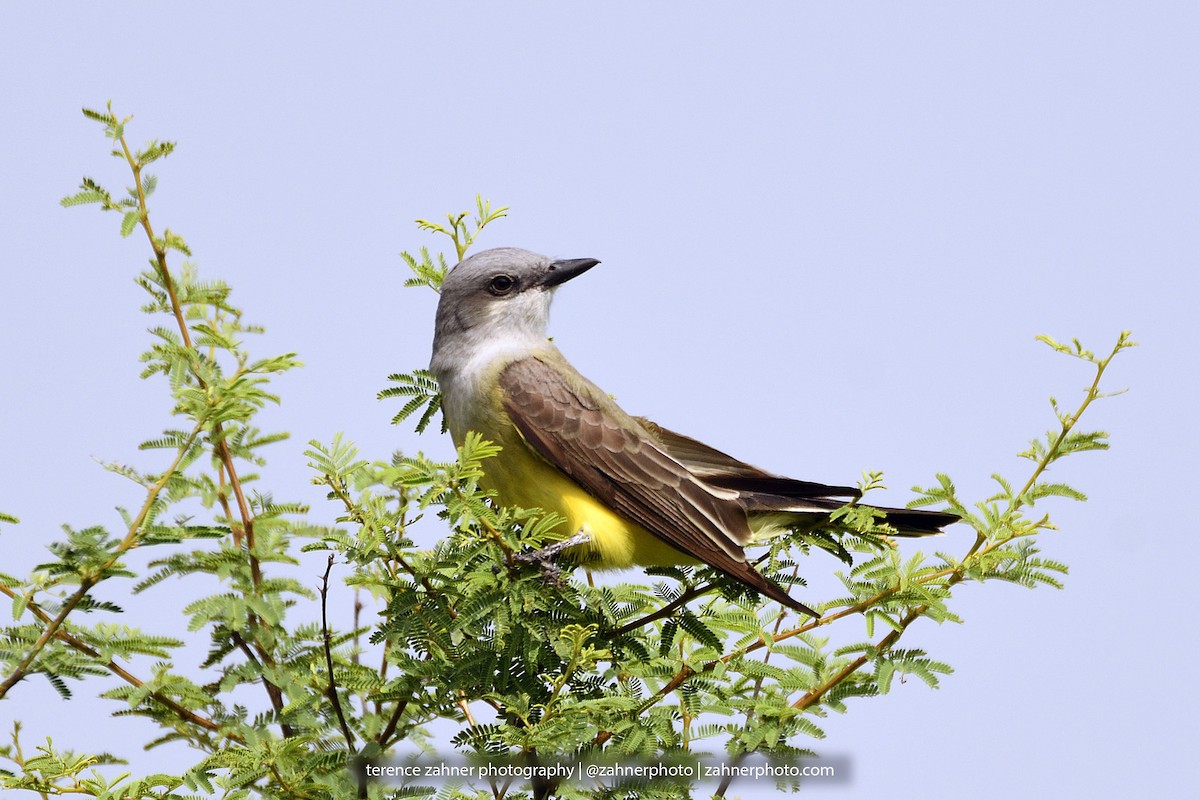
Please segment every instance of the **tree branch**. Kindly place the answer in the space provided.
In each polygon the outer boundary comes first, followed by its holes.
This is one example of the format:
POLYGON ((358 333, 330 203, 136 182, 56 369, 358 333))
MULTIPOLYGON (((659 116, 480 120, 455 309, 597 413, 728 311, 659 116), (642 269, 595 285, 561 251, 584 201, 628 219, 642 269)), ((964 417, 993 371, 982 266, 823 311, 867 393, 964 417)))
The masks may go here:
POLYGON ((354 752, 356 748, 355 741, 343 711, 338 695, 335 681, 331 645, 331 634, 328 626, 327 609, 328 580, 334 561, 334 554, 329 554, 326 567, 319 590, 321 602, 321 613, 324 653, 328 678, 328 685, 326 693, 332 704, 349 751, 354 752))
MULTIPOLYGON (((97 663, 136 688, 144 687, 144 682, 110 658, 105 660, 101 653, 68 631, 60 627, 55 632, 54 637, 81 653, 95 659, 97 663)), ((151 692, 148 696, 175 713, 183 720, 235 742, 243 743, 244 739, 234 733, 222 730, 216 722, 192 711, 159 692, 151 692)), ((26 608, 44 622, 50 623, 52 619, 37 603, 29 602, 26 608)), ((0 583, 0 592, 15 600, 15 592, 0 583)))
MULTIPOLYGON (((134 176, 140 223, 152 248, 155 264, 168 296, 176 323, 186 349, 196 351, 189 328, 168 267, 166 246, 155 237, 149 214, 141 172, 143 166, 134 155, 123 133, 117 137, 125 159, 134 176)), ((260 589, 262 581, 261 567, 257 556, 253 525, 254 519, 247 502, 221 422, 214 421, 210 438, 224 470, 229 475, 229 484, 233 491, 240 520, 240 531, 232 516, 227 513, 234 539, 234 546, 240 548, 243 537, 246 543, 252 585, 256 593, 260 589)), ((282 691, 264 674, 263 684, 276 715, 281 715, 284 707, 282 691)), ((254 646, 264 664, 272 668, 276 665, 270 653, 256 640, 254 646)), ((190 371, 201 390, 208 391, 209 385, 193 364, 190 371)), ((290 737, 293 733, 288 725, 281 722, 281 729, 285 737, 290 737)), ((249 617, 252 625, 262 626, 261 620, 251 611, 249 617)))
POLYGON ((198 424, 179 449, 172 463, 148 492, 146 499, 130 526, 125 536, 112 555, 90 574, 81 576, 79 587, 67 599, 55 617, 45 619, 47 627, 28 653, 6 679, 0 685, 0 700, 4 697, 11 688, 22 679, 31 665, 46 645, 58 632, 68 616, 103 577, 104 572, 110 568, 129 550, 137 546, 139 534, 144 523, 163 488, 176 472, 201 430, 198 424))

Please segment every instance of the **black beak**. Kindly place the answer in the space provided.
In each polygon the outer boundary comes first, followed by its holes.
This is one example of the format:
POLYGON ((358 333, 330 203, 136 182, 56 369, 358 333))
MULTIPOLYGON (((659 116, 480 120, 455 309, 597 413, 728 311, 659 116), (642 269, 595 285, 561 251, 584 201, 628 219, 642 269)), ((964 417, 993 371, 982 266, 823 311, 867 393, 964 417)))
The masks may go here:
POLYGON ((546 287, 553 287, 561 284, 585 272, 600 263, 598 259, 586 258, 570 259, 554 261, 549 265, 548 270, 542 281, 542 285, 546 287))

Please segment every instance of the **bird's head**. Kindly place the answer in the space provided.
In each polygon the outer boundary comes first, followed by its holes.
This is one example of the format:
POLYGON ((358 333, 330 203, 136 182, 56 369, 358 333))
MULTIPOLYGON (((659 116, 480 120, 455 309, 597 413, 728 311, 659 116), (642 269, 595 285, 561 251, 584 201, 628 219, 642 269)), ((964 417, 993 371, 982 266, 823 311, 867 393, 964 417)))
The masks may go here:
POLYGON ((440 347, 458 339, 494 342, 504 340, 542 342, 546 339, 550 305, 554 289, 599 263, 595 258, 558 260, 517 248, 497 248, 480 252, 464 260, 450 270, 443 283, 437 313, 434 348, 436 353, 440 347))

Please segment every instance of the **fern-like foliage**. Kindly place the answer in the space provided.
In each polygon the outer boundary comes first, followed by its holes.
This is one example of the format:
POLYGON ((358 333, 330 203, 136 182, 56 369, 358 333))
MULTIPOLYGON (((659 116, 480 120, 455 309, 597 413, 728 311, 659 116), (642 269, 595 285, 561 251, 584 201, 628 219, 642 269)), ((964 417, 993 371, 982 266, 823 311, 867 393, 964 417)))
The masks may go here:
MULTIPOLYGON (((441 403, 440 391, 436 379, 432 373, 424 369, 418 369, 408 373, 395 373, 388 376, 388 380, 399 385, 381 390, 378 394, 378 399, 389 399, 395 397, 405 397, 409 398, 403 407, 392 418, 392 424, 398 424, 421 410, 415 431, 422 434, 440 409, 441 403)), ((446 426, 443 418, 441 432, 446 433, 446 426)))
MULTIPOLYGON (((443 224, 424 219, 415 220, 419 229, 448 237, 453 244, 456 261, 461 261, 484 228, 489 224, 507 215, 508 206, 492 209, 490 201, 476 195, 476 214, 468 224, 469 211, 447 215, 447 222, 443 224)), ((439 252, 434 258, 427 247, 421 247, 416 255, 404 250, 401 257, 414 275, 405 281, 405 287, 425 286, 438 292, 450 268, 445 256, 439 252)))

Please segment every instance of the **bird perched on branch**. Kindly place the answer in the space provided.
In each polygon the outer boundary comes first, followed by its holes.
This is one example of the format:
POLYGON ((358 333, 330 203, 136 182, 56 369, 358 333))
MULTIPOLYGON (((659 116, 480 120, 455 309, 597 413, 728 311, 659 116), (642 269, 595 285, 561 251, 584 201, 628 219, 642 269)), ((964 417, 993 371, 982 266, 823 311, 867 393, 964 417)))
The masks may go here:
MULTIPOLYGON (((440 290, 431 367, 442 391, 442 410, 456 445, 472 430, 501 447, 499 455, 485 464, 481 486, 494 491, 502 504, 554 512, 567 519, 566 535, 581 534, 570 552, 594 567, 613 568, 704 563, 785 606, 817 616, 749 563, 743 548, 767 529, 820 525, 830 513, 861 494, 853 487, 825 485, 773 475, 690 438, 625 413, 607 394, 576 371, 546 335, 551 302, 555 289, 600 263, 593 258, 556 260, 517 248, 497 248, 472 255, 449 271, 440 290)), ((882 508, 898 535, 920 536, 936 533, 959 518, 952 513, 882 508)))

